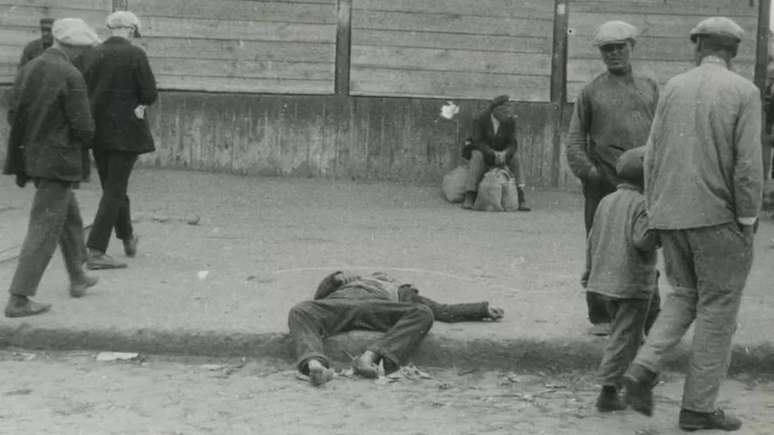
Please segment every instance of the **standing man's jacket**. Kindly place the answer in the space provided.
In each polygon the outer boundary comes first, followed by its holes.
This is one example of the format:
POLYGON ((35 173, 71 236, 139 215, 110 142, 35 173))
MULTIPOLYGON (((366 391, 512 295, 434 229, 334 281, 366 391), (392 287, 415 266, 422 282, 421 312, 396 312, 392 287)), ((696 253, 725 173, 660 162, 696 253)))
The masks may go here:
POLYGON ((635 75, 628 77, 620 77, 607 72, 601 74, 583 88, 576 100, 569 130, 566 155, 568 163, 573 173, 584 182, 596 180, 589 180, 591 169, 595 167, 610 187, 618 185, 621 181, 617 176, 615 169, 617 161, 621 154, 627 150, 645 145, 659 98, 658 86, 652 79, 635 75))
POLYGON ((510 162, 514 154, 517 150, 518 144, 516 136, 516 125, 515 118, 508 119, 500 123, 497 131, 495 134, 491 111, 487 110, 474 119, 472 132, 473 148, 482 152, 484 156, 486 163, 490 165, 494 164, 494 152, 507 151, 505 161, 510 162))
POLYGON ((666 230, 706 227, 732 222, 739 218, 756 217, 761 209, 763 178, 761 127, 762 119, 760 93, 750 81, 729 70, 722 59, 707 56, 699 66, 673 78, 666 85, 662 99, 658 107, 644 161, 645 191, 651 228, 666 230))
POLYGON ((101 151, 124 151, 140 154, 154 151, 155 147, 147 119, 138 119, 133 110, 139 105, 152 105, 157 99, 156 82, 145 53, 142 49, 133 45, 124 38, 114 36, 84 55, 80 66, 84 74, 96 126, 94 141, 94 148, 101 151))
POLYGON ((8 121, 11 127, 4 171, 8 175, 23 174, 27 177, 74 182, 80 182, 88 177, 87 151, 94 133, 94 124, 89 108, 86 86, 81 74, 70 61, 66 53, 52 47, 20 69, 16 77, 8 112, 8 121))

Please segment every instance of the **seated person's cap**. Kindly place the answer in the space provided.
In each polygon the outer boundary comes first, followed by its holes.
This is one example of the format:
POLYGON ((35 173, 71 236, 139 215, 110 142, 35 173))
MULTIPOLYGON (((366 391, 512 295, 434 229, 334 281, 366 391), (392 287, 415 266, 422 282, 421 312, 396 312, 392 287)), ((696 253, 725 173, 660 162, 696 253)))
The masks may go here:
POLYGON ((636 27, 623 21, 616 20, 606 22, 599 26, 596 31, 593 38, 593 47, 600 47, 609 44, 624 43, 630 40, 635 40, 638 35, 638 31, 636 27))
POLYGON ((52 18, 47 18, 49 17, 45 18, 41 18, 40 21, 40 27, 43 28, 51 28, 55 20, 52 18))
POLYGON ((139 18, 134 13, 127 11, 116 11, 108 16, 106 20, 106 26, 108 29, 121 28, 135 28, 135 37, 141 37, 141 24, 139 18))
POLYGON ((616 166, 616 170, 618 177, 624 180, 638 183, 642 183, 643 179, 643 162, 645 151, 645 146, 629 149, 621 155, 618 160, 616 166))
POLYGON ((692 42, 696 42, 697 37, 700 35, 716 35, 734 38, 741 42, 744 31, 739 25, 732 20, 726 17, 710 17, 697 24, 690 32, 690 38, 692 42))
POLYGON ((499 95, 492 100, 489 107, 490 109, 491 110, 497 107, 507 103, 511 100, 510 99, 509 95, 499 95))
POLYGON ((55 40, 64 45, 77 46, 94 46, 101 42, 98 36, 94 30, 80 18, 63 18, 55 21, 52 30, 52 34, 55 40))

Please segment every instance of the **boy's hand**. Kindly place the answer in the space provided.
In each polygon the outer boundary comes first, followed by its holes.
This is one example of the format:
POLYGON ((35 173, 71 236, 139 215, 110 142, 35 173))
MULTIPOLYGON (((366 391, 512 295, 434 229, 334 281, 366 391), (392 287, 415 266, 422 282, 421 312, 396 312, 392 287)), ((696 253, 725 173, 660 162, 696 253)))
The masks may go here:
POLYGON ((493 321, 497 321, 503 318, 504 314, 504 309, 497 307, 488 306, 488 317, 492 319, 493 321))

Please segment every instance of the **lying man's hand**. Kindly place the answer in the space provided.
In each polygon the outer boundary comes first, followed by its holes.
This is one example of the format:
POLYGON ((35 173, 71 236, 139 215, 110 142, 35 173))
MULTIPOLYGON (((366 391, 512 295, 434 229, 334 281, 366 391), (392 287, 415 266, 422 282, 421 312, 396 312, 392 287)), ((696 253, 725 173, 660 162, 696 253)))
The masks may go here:
POLYGON ((504 315, 504 309, 497 307, 488 306, 488 317, 495 321, 502 319, 504 315))
POLYGON ((344 285, 354 281, 358 279, 360 276, 352 272, 346 271, 341 271, 335 275, 336 282, 337 280, 340 285, 344 285))

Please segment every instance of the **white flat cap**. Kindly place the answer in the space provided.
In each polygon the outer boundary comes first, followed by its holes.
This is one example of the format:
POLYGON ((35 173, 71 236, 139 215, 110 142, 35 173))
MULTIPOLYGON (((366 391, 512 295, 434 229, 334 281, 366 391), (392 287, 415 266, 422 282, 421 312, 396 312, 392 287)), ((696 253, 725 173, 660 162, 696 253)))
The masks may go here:
POLYGON ((106 18, 106 26, 108 29, 123 28, 135 28, 135 37, 140 37, 141 24, 139 18, 133 13, 129 11, 115 11, 106 18))
POLYGON ((698 35, 717 35, 730 37, 741 41, 744 31, 736 22, 726 17, 710 17, 697 24, 690 32, 690 38, 694 43, 698 35))
POLYGON ((80 18, 64 18, 53 21, 52 33, 54 39, 63 44, 74 46, 94 46, 101 42, 98 36, 94 30, 80 18))
POLYGON ((593 38, 593 46, 598 47, 608 44, 621 43, 626 42, 629 40, 635 40, 638 35, 638 29, 634 26, 621 20, 615 20, 606 22, 599 26, 596 31, 593 38))

